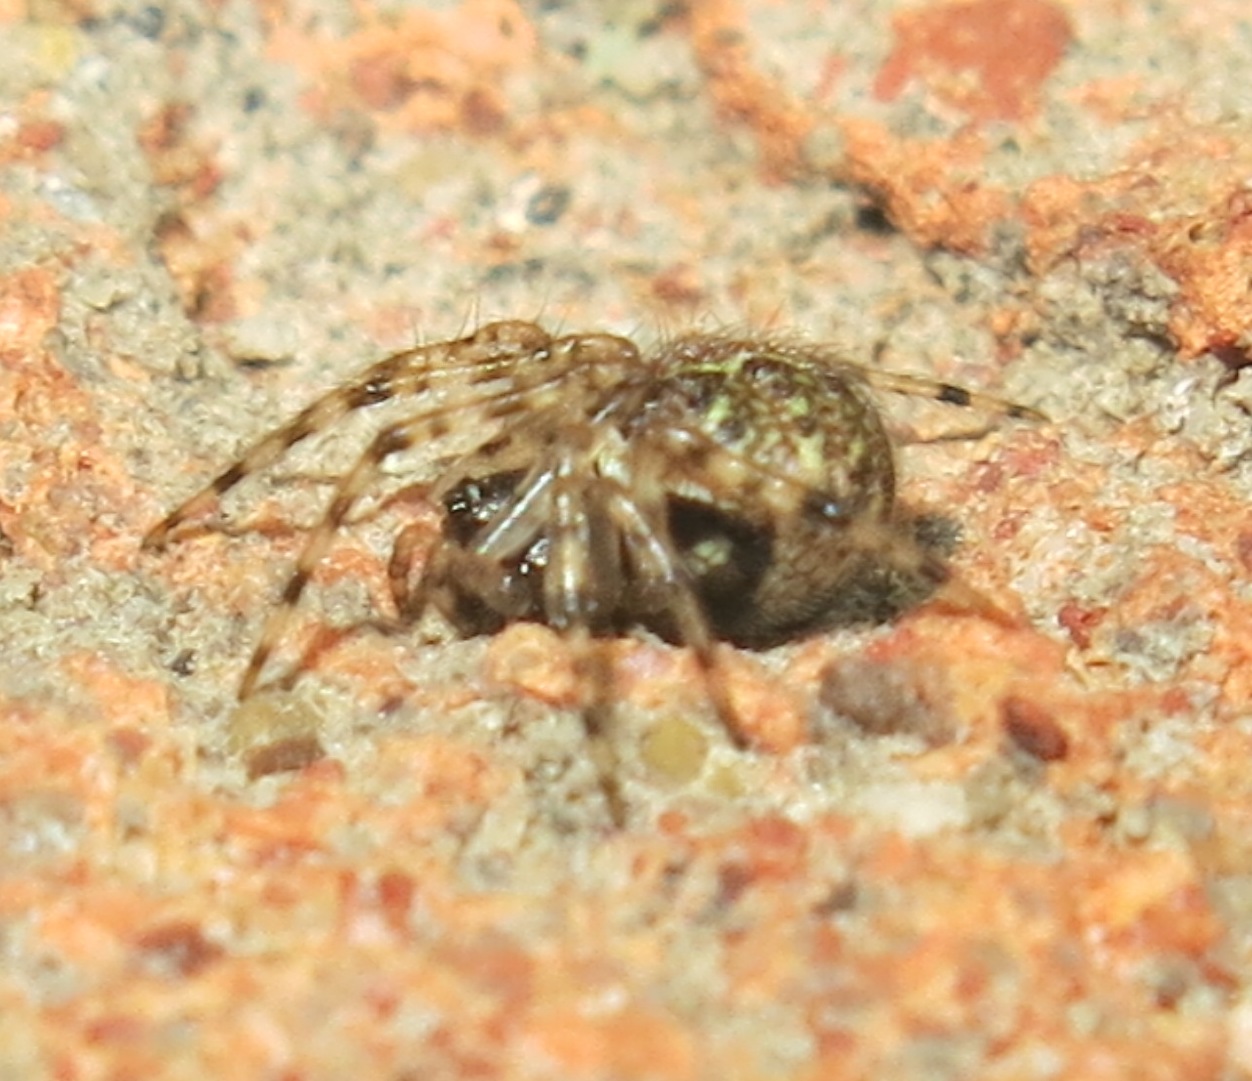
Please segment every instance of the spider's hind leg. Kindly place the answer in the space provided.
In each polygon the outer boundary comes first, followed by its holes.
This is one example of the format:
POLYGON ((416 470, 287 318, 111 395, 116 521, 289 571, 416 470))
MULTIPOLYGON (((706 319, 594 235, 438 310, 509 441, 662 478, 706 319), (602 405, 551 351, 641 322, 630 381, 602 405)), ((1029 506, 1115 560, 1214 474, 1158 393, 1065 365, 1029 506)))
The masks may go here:
POLYGON ((895 518, 858 523, 849 535, 849 546, 861 555, 863 566, 846 595, 841 598, 833 625, 863 621, 888 622, 926 602, 954 613, 978 616, 1004 627, 1020 626, 1021 618, 1010 613, 962 577, 947 560, 955 541, 944 520, 931 517, 895 518))
POLYGON ((964 408, 973 409, 988 415, 1044 423, 1050 422, 1047 415, 1036 409, 997 396, 971 390, 961 386, 921 375, 874 368, 859 368, 858 375, 868 384, 878 390, 927 399, 964 408))

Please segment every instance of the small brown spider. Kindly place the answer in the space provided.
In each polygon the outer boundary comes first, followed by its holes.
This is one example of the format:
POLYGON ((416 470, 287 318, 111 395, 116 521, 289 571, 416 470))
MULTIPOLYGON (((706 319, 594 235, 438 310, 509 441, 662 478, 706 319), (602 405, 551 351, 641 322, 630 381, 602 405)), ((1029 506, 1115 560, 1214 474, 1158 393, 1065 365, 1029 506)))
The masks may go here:
MULTIPOLYGON (((161 549, 179 526, 210 511, 224 493, 355 410, 400 397, 417 401, 414 412, 380 429, 352 467, 337 479, 332 501, 304 545, 277 607, 270 613, 240 684, 240 699, 253 693, 312 575, 354 509, 381 484, 384 465, 396 454, 420 446, 432 498, 443 506, 443 526, 412 585, 409 570, 422 540, 413 528, 400 532, 390 564, 389 579, 399 617, 410 624, 431 604, 464 634, 488 633, 518 619, 545 622, 575 639, 575 657, 588 655, 587 639, 642 625, 693 649, 718 711, 734 737, 733 715, 715 668, 715 640, 762 649, 825 625, 870 561, 956 592, 958 602, 997 615, 975 592, 950 581, 943 562, 901 525, 894 509, 895 473, 892 447, 870 388, 924 397, 1016 418, 1044 419, 1035 410, 920 377, 860 368, 819 347, 788 341, 702 333, 676 338, 646 356, 627 338, 604 334, 551 335, 528 321, 491 322, 466 338, 415 347, 388 357, 319 399, 264 439, 146 534, 144 548, 161 549), (451 438, 472 432, 471 451, 447 458, 451 438)), ((595 737, 600 721, 589 708, 587 725, 595 737)))

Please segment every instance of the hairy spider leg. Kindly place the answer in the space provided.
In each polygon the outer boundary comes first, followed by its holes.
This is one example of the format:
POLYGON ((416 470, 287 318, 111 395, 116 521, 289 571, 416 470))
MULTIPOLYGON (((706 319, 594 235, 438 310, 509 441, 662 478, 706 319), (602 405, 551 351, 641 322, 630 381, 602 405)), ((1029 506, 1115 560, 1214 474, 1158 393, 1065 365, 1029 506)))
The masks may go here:
POLYGON ((1046 423, 1050 420, 1042 411, 999 397, 979 392, 921 375, 884 370, 849 366, 849 371, 876 389, 898 394, 927 398, 944 403, 1016 419, 1046 423))
POLYGON ((607 501, 608 510, 623 537, 627 556, 646 584, 636 588, 651 589, 665 600, 665 610, 673 619, 679 640, 691 650, 719 721, 733 743, 742 749, 746 741, 725 683, 720 679, 715 641, 686 568, 673 558, 674 546, 668 534, 667 510, 662 489, 654 484, 645 499, 628 492, 614 482, 607 501))
MULTIPOLYGON (((623 481, 602 475, 594 462, 616 433, 599 425, 620 406, 620 397, 604 405, 581 430, 585 435, 580 448, 564 443, 543 457, 517 485, 509 500, 483 529, 469 552, 453 546, 437 551, 412 592, 407 591, 407 571, 418 546, 415 538, 397 546, 390 571, 400 610, 407 619, 417 618, 428 599, 437 601, 445 578, 452 578, 503 618, 521 615, 531 602, 530 595, 512 595, 498 583, 499 568, 546 535, 550 543, 542 602, 545 620, 567 636, 577 668, 594 695, 584 715, 589 736, 602 742, 611 700, 612 674, 591 632, 620 606, 628 575, 622 559, 630 561, 631 593, 653 596, 672 617, 681 643, 692 649, 719 719, 737 746, 744 741, 723 681, 718 678, 715 644, 685 567, 673 559, 662 475, 669 466, 669 448, 655 444, 646 470, 643 498, 623 481)), ((457 478, 473 474, 473 467, 454 467, 450 475, 457 478)), ((532 418, 538 428, 551 425, 555 418, 544 415, 532 418)), ((617 797, 605 788, 611 805, 617 797)))
MULTIPOLYGON (((415 414, 380 431, 337 484, 334 496, 320 520, 309 533, 295 567, 282 592, 279 604, 268 616, 238 692, 241 700, 251 695, 269 658, 282 638, 306 586, 354 507, 375 483, 387 459, 425 441, 435 442, 450 435, 458 406, 441 406, 415 414)), ((532 388, 500 393, 479 403, 486 418, 495 425, 532 408, 532 388)))
POLYGON ((620 608, 628 578, 631 590, 664 599, 663 607, 672 615, 681 643, 692 650, 717 715, 734 744, 744 746, 744 739, 723 681, 719 679, 714 641, 685 568, 674 560, 668 531, 664 490, 655 473, 667 464, 662 456, 649 464, 653 482, 644 484, 645 495, 600 472, 594 462, 611 432, 597 440, 587 428, 589 438, 581 447, 565 445, 534 469, 487 527, 470 552, 449 551, 447 565, 437 561, 432 576, 452 570, 458 583, 483 581, 475 594, 505 617, 507 602, 487 572, 525 551, 541 535, 547 535, 549 546, 542 601, 545 621, 562 633, 568 643, 579 683, 592 691, 582 713, 591 754, 611 816, 620 824, 626 809, 616 780, 618 763, 611 736, 614 673, 606 651, 593 632, 620 608))
POLYGON ((565 446, 553 472, 547 530, 549 548, 543 583, 543 606, 546 621, 561 632, 571 648, 574 671, 580 687, 591 689, 581 711, 590 753, 611 818, 620 825, 627 811, 617 780, 619 764, 611 733, 615 673, 604 649, 592 634, 618 609, 625 584, 620 539, 609 518, 594 461, 594 437, 582 440, 583 446, 565 446))
MULTIPOLYGON (((441 476, 427 495, 433 501, 438 502, 456 485, 467 479, 517 468, 527 470, 507 504, 496 516, 496 526, 518 517, 518 500, 549 468, 546 455, 532 463, 534 445, 544 446, 543 428, 552 424, 551 410, 541 410, 538 414, 522 417, 473 450, 441 466, 441 476), (525 437, 532 437, 536 442, 528 444, 525 437)), ((438 577, 430 567, 424 567, 415 585, 411 583, 411 571, 418 552, 445 547, 451 557, 460 546, 442 546, 440 536, 431 537, 431 529, 417 522, 401 530, 394 543, 387 570, 390 592, 399 620, 403 623, 416 622, 432 598, 433 577, 438 577)), ((452 559, 445 557, 438 563, 441 573, 453 571, 452 559)), ((507 554, 520 555, 531 541, 525 539, 507 554)), ((471 572, 472 581, 479 576, 471 572)), ((539 493, 531 492, 531 500, 539 493)))
MULTIPOLYGON (((387 459, 422 442, 435 443, 451 434, 458 413, 467 403, 457 402, 433 407, 382 429, 359 457, 352 469, 341 478, 326 512, 307 538, 294 570, 283 591, 279 605, 268 617, 238 691, 241 700, 252 694, 266 664, 282 637, 304 590, 352 509, 370 489, 387 459)), ((602 366, 590 362, 598 359, 621 360, 637 354, 631 344, 607 334, 561 338, 533 355, 557 363, 547 364, 533 379, 514 377, 511 385, 490 395, 481 395, 472 402, 494 429, 520 417, 525 428, 528 414, 535 419, 561 407, 566 391, 562 381, 571 374, 580 377, 589 389, 609 378, 602 366)), ((513 359, 526 360, 528 354, 520 353, 513 359)))
MULTIPOLYGON (((259 441, 234 464, 174 510, 148 532, 141 543, 145 550, 161 550, 178 526, 209 511, 222 496, 246 478, 269 467, 307 437, 322 432, 354 410, 403 396, 416 396, 439 389, 440 383, 459 384, 482 396, 482 387, 501 378, 516 378, 518 362, 545 356, 552 339, 535 324, 517 321, 491 323, 467 337, 451 342, 429 344, 391 355, 368 368, 354 380, 322 396, 297 414, 291 421, 259 441)), ((445 408, 455 408, 454 403, 445 403, 445 408)))

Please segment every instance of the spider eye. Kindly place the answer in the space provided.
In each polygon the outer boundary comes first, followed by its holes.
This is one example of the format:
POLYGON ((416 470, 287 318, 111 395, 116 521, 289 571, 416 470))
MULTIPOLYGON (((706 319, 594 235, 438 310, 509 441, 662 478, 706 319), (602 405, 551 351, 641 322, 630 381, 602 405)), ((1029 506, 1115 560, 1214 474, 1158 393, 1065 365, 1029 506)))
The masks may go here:
POLYGON ((837 521, 845 517, 845 508, 839 501, 835 500, 820 492, 812 492, 807 495, 804 502, 803 510, 805 514, 829 522, 837 521))
POLYGON ((754 383, 761 384, 786 383, 794 381, 796 373, 794 366, 770 355, 757 355, 745 363, 743 370, 748 379, 754 383))
POLYGON ((444 534, 457 544, 466 545, 471 541, 480 528, 492 520, 514 494, 523 474, 521 469, 490 474, 484 477, 467 477, 449 490, 443 500, 446 513, 444 534))
POLYGON ((362 389, 362 405, 379 403, 392 395, 392 382, 390 378, 378 377, 367 382, 362 389))

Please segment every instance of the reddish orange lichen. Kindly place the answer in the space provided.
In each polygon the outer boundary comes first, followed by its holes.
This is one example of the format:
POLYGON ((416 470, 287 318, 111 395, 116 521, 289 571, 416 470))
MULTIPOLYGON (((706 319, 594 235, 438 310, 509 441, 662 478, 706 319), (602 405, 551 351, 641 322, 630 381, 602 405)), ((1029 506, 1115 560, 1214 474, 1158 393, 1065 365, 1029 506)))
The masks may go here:
POLYGON ((467 0, 449 12, 414 9, 397 16, 381 16, 364 4, 362 26, 341 40, 332 40, 285 22, 274 25, 271 37, 271 56, 305 71, 314 82, 306 104, 316 115, 329 116, 341 108, 361 110, 383 129, 406 131, 461 130, 484 135, 506 124, 511 110, 503 82, 507 75, 529 62, 535 46, 535 33, 515 0, 467 0))
POLYGON ((875 121, 850 118, 840 124, 845 143, 845 159, 841 167, 847 177, 871 190, 880 200, 892 221, 918 243, 928 247, 937 246, 972 255, 986 250, 994 225, 1011 215, 1014 203, 1007 191, 985 181, 987 147, 984 138, 974 130, 966 131, 947 139, 926 141, 900 138, 875 121))
POLYGON ((912 80, 918 80, 939 97, 979 120, 1018 120, 1035 113, 1041 87, 1059 63, 1072 39, 1072 30, 1064 8, 1047 0, 955 0, 907 10, 893 18, 896 46, 880 71, 873 90, 880 99, 895 100, 912 80))
POLYGON ((723 118, 748 128, 757 139, 766 176, 772 179, 786 179, 801 171, 803 141, 814 128, 815 120, 808 110, 783 87, 763 73, 751 60, 746 17, 738 0, 703 0, 688 7, 686 17, 695 57, 707 81, 709 92, 723 118))
POLYGON ((1236 364, 1245 362, 1248 350, 1247 327, 1252 324, 1252 294, 1246 286, 1252 274, 1252 206, 1243 180, 1252 164, 1252 151, 1245 140, 1219 126, 1199 127, 1167 112, 1162 118, 1158 132, 1128 153, 1121 168, 1089 181, 1059 175, 1038 180, 1026 191, 1020 213, 1028 229, 1028 248, 1033 269, 1040 274, 1064 258, 1095 259, 1118 250, 1155 265, 1176 284, 1178 293, 1170 302, 1169 331, 1185 358, 1212 351, 1236 364))
POLYGON ((137 523, 142 505, 123 461, 100 442, 101 419, 90 396, 50 350, 46 341, 60 314, 60 292, 54 271, 42 267, 22 270, 0 278, 0 412, 8 419, 8 438, 0 446, 0 465, 23 479, 9 488, 0 507, 0 529, 19 555, 46 571, 54 571, 64 558, 88 548, 106 566, 115 569, 132 566, 136 553, 126 526, 137 523), (54 444, 46 433, 55 430, 61 434, 54 444))
POLYGON ((587 689, 579 686, 574 658, 557 633, 544 626, 532 623, 516 623, 507 627, 493 638, 488 648, 485 671, 490 681, 556 706, 569 707, 579 703, 587 689))

